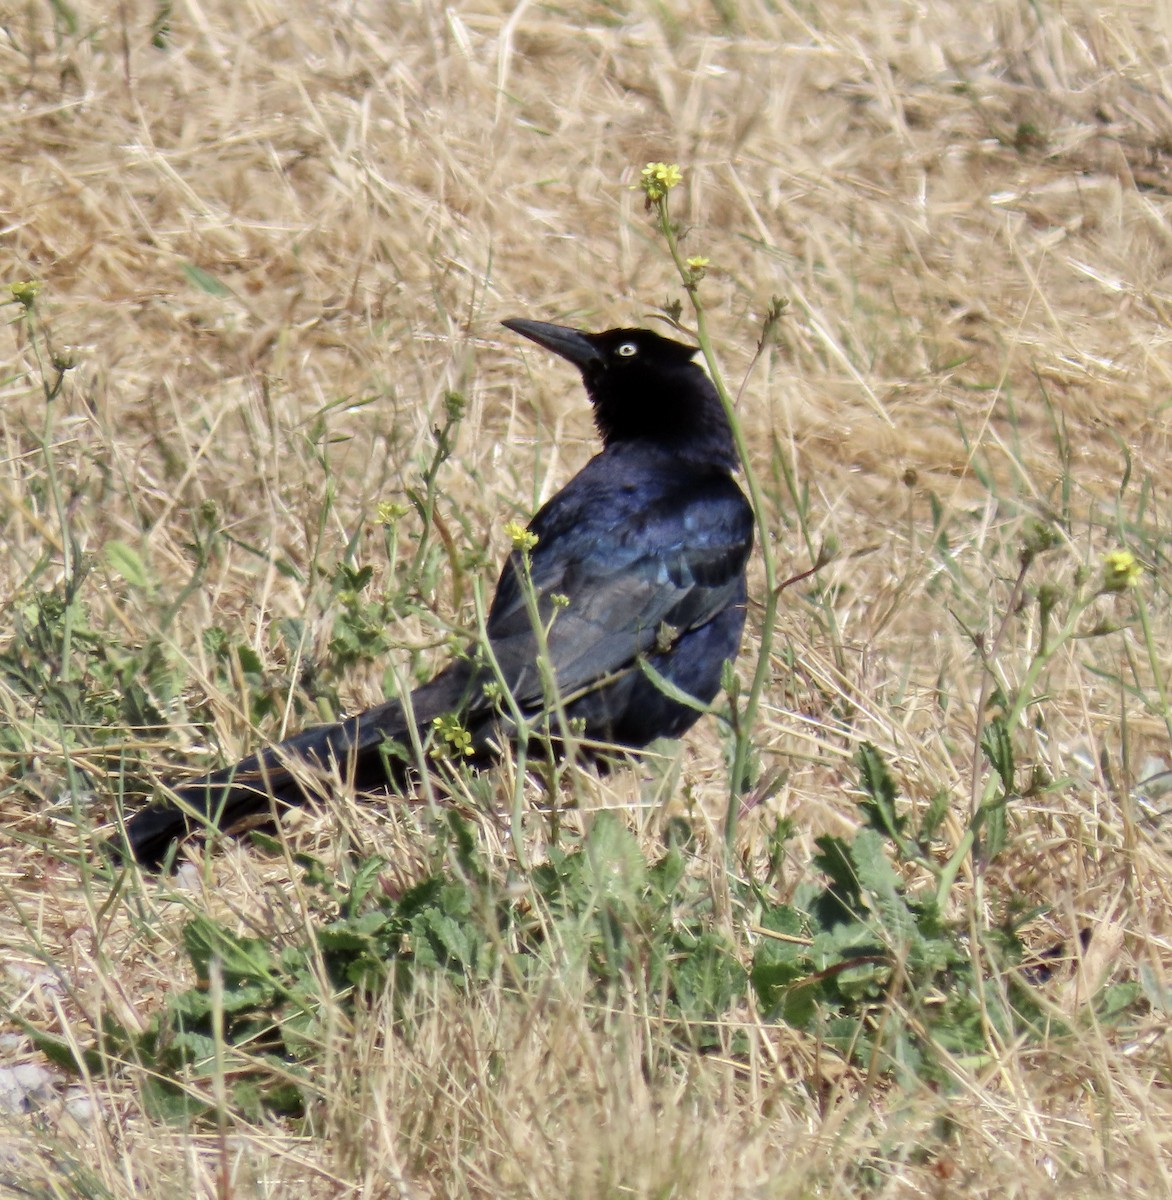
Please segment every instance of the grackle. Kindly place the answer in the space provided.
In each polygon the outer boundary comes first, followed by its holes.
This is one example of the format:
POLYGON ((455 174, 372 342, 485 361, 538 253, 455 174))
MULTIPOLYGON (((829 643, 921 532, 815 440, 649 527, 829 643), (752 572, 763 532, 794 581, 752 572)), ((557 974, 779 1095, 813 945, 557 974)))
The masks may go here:
POLYGON ((515 735, 518 713, 529 730, 545 729, 557 745, 570 729, 589 746, 643 747, 655 739, 682 735, 718 693, 724 666, 738 651, 745 618, 745 569, 753 538, 752 510, 732 477, 739 460, 724 408, 693 347, 638 328, 592 333, 532 320, 510 319, 503 324, 574 364, 582 374, 603 449, 536 513, 528 527, 531 546, 515 548, 504 566, 486 622, 487 650, 460 657, 404 700, 394 698, 340 723, 309 729, 240 762, 173 789, 175 798, 140 811, 125 823, 126 847, 111 846, 149 868, 159 868, 172 844, 196 828, 228 829, 247 817, 302 803, 314 775, 337 771, 360 791, 383 790, 407 776, 403 762, 439 717, 465 733, 466 762, 490 765, 503 741, 515 735))

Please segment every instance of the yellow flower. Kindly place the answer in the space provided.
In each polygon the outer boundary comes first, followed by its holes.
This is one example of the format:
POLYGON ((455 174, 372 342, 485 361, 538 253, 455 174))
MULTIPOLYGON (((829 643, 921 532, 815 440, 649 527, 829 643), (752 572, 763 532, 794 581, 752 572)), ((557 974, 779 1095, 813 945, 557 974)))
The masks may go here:
POLYGON ((532 550, 538 542, 538 537, 518 521, 512 519, 504 527, 504 531, 512 542, 514 549, 526 552, 532 550))
POLYGON ((687 270, 687 276, 684 282, 689 289, 694 288, 706 275, 710 259, 706 257, 697 255, 688 258, 685 263, 687 270))
POLYGON ((1131 551, 1124 549, 1109 552, 1105 557, 1103 564, 1103 591, 1120 592, 1137 586, 1143 573, 1143 568, 1131 551))
POLYGON ((43 286, 40 281, 21 281, 9 284, 9 292, 14 300, 27 310, 31 309, 43 286))
POLYGON ((638 186, 643 190, 649 201, 655 202, 663 198, 667 192, 682 182, 683 174, 678 164, 668 164, 661 162, 651 162, 643 168, 638 186))
POLYGON ((377 524, 384 527, 393 525, 408 513, 409 509, 404 505, 395 502, 383 500, 377 506, 375 520, 377 524))
POLYGON ((433 748, 433 754, 444 756, 469 756, 473 754, 471 735, 463 726, 456 714, 446 714, 433 719, 432 725, 438 738, 444 745, 433 748))

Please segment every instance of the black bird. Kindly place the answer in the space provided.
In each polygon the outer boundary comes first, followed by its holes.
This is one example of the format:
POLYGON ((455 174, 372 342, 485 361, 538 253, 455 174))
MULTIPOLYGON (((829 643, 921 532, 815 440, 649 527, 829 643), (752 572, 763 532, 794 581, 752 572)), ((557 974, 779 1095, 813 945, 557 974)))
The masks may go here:
POLYGON ((485 626, 491 656, 470 651, 402 701, 395 698, 337 724, 312 728, 240 762, 174 789, 178 801, 147 807, 125 823, 128 854, 146 867, 159 867, 172 843, 197 827, 226 829, 249 816, 305 801, 307 778, 336 769, 360 790, 382 789, 403 779, 413 739, 426 734, 437 718, 451 716, 469 736, 468 762, 486 766, 510 731, 517 710, 532 728, 545 724, 554 736, 572 726, 587 742, 637 749, 660 737, 679 737, 719 691, 724 664, 738 651, 745 618, 745 569, 753 538, 753 512, 732 476, 740 463, 722 402, 692 347, 643 329, 617 329, 595 334, 543 322, 512 318, 503 324, 579 367, 604 449, 538 511, 527 528, 536 540, 529 549, 515 549, 504 566, 485 626), (513 701, 502 700, 501 683, 507 684, 513 701), (388 753, 388 741, 400 747, 400 758, 388 753))

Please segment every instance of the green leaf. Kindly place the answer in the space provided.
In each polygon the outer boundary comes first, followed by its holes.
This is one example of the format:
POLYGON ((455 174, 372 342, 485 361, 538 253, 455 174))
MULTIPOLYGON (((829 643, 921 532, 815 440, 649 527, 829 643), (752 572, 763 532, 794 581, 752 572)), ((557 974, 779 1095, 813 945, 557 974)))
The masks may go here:
POLYGON ((136 550, 120 540, 112 540, 105 543, 103 550, 104 556, 109 567, 131 586, 144 591, 153 591, 154 586, 143 560, 136 550))
MULTIPOLYGON (((777 1015, 790 1004, 790 997, 800 989, 794 986, 806 981, 802 986, 807 991, 802 1003, 811 1007, 816 997, 816 988, 813 981, 809 979, 809 964, 795 961, 769 961, 763 958, 754 962, 750 971, 750 981, 761 1005, 768 1015, 777 1015)), ((803 1016, 794 1023, 804 1028, 812 1011, 812 1007, 809 1012, 803 1011, 803 1016)), ((787 1011, 785 1017, 786 1022, 792 1021, 787 1011)))
MULTIPOLYGON (((186 1065, 198 1067, 202 1064, 214 1063, 217 1053, 217 1044, 215 1039, 207 1034, 182 1029, 168 1039, 165 1058, 186 1065)), ((179 1009, 177 1005, 170 1010, 174 1014, 178 1014, 179 1009)))
POLYGON ((855 868, 855 876, 862 890, 872 898, 889 899, 900 899, 898 893, 901 881, 886 854, 886 843, 881 834, 869 827, 859 830, 850 848, 850 856, 855 868))
POLYGON ((478 964, 479 936, 470 925, 460 923, 453 917, 433 909, 418 915, 412 923, 412 943, 417 961, 423 965, 474 972, 478 964))
POLYGON ((318 930, 318 940, 323 949, 333 952, 350 952, 367 951, 373 949, 375 939, 386 927, 391 920, 387 913, 377 910, 371 910, 357 917, 348 917, 332 922, 318 930))
POLYGON ((902 843, 907 820, 896 813, 897 791, 884 759, 874 745, 865 742, 859 748, 856 759, 860 775, 860 785, 869 798, 860 802, 860 807, 866 815, 871 828, 887 834, 898 844, 902 843))
POLYGON ((872 999, 881 996, 891 973, 891 964, 868 959, 853 965, 847 965, 835 974, 835 983, 840 993, 849 999, 855 1000, 872 999))
POLYGON ((926 847, 947 815, 950 807, 950 800, 947 791, 941 789, 932 798, 923 816, 918 835, 920 845, 926 847))
POLYGON ((819 925, 827 930, 836 924, 855 920, 862 910, 861 895, 850 847, 843 839, 824 834, 814 841, 820 852, 813 857, 813 865, 828 877, 829 885, 811 906, 819 925))
POLYGON ((34 1046, 38 1050, 57 1065, 74 1073, 81 1074, 86 1071, 97 1073, 101 1071, 104 1065, 101 1055, 92 1050, 81 1050, 78 1056, 71 1042, 46 1033, 15 1014, 7 1013, 7 1017, 19 1026, 34 1046))
POLYGON ((199 267, 185 262, 182 266, 182 273, 193 286, 209 295, 220 297, 228 297, 234 293, 210 273, 199 267))
POLYGON ((375 856, 362 863, 350 883, 347 911, 351 913, 356 912, 359 906, 377 885, 383 869, 387 864, 387 859, 375 856))
POLYGON ((204 979, 210 978, 212 959, 218 963, 226 990, 239 984, 258 982, 271 989, 278 982, 272 953, 267 943, 259 938, 245 938, 233 934, 208 917, 198 915, 185 926, 183 936, 185 946, 198 973, 204 979))
POLYGON ((781 992, 780 1018, 788 1025, 801 1029, 810 1029, 818 1013, 818 1002, 822 995, 820 980, 808 978, 793 983, 781 992))
POLYGON ((650 870, 648 878, 659 902, 665 904, 671 903, 673 896, 685 878, 686 868, 684 857, 678 849, 672 848, 650 870))
POLYGON ((246 675, 258 677, 263 676, 264 670, 262 661, 257 653, 252 647, 241 644, 235 648, 241 671, 246 675))
POLYGON ((183 1088, 167 1079, 152 1074, 145 1077, 141 1086, 144 1111, 148 1119, 156 1120, 175 1125, 186 1124, 211 1111, 211 1105, 196 1098, 183 1088))
POLYGON ((990 764, 1000 778, 1004 792, 1007 796, 1015 792, 1015 764, 1013 746, 1008 727, 1003 716, 995 716, 986 723, 981 740, 981 748, 990 764))
POLYGON ((902 894, 902 882, 885 854, 885 841, 879 833, 871 829, 861 829, 850 849, 856 868, 858 880, 870 903, 871 911, 879 918, 887 948, 901 955, 920 938, 915 918, 902 894))
POLYGON ((1138 981, 1126 981, 1120 983, 1108 985, 1099 995, 1096 1006, 1100 1019, 1109 1024, 1116 1024, 1126 1015, 1136 1015, 1135 1010, 1136 1002, 1142 999, 1144 995, 1143 985, 1138 981))
MULTIPOLYGON (((788 998, 793 985, 812 972, 810 948, 806 940, 806 923, 798 910, 788 905, 778 905, 765 909, 759 923, 763 929, 783 935, 780 939, 758 933, 749 980, 766 1012, 773 1012, 779 1005, 791 1003, 788 998)), ((803 1028, 812 1012, 805 1011, 815 1000, 815 990, 811 988, 793 1002, 802 1004, 800 1024, 803 1028)))
POLYGON ((973 824, 981 831, 983 838, 979 853, 981 860, 987 863, 993 860, 1005 846, 1007 839, 1007 804, 1005 799, 999 799, 981 807, 973 824))
POLYGON ((772 959, 788 959, 808 953, 808 945, 803 940, 807 935, 806 924, 801 913, 791 905, 782 904, 767 908, 762 913, 758 923, 764 929, 784 936, 780 938, 772 938, 762 935, 758 950, 772 959))
POLYGON ((698 700, 693 696, 679 687, 655 668, 649 661, 643 658, 638 658, 637 663, 642 673, 665 695, 677 704, 703 714, 708 712, 711 706, 698 700))
POLYGON ((647 865, 635 837, 615 813, 604 811, 597 814, 585 842, 586 860, 589 866, 591 879, 597 895, 629 905, 643 885, 646 877, 647 865))
POLYGON ((705 932, 694 944, 682 959, 675 964, 672 974, 676 999, 685 1018, 691 1020, 714 1019, 724 1014, 735 999, 743 993, 746 981, 746 973, 724 938, 714 932, 705 932))
POLYGON ((260 1121, 267 1115, 299 1117, 304 1114, 305 1105, 301 1090, 293 1083, 282 1083, 264 1086, 253 1080, 241 1080, 234 1085, 232 1091, 235 1104, 249 1120, 260 1121))

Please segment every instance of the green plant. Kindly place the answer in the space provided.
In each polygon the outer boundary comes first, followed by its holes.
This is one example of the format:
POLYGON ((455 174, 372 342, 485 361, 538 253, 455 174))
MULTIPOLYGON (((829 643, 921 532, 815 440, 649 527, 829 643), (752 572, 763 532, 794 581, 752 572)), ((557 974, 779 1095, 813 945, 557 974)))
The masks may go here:
MULTIPOLYGON (((298 1113, 313 1099, 316 1066, 337 1020, 392 993, 401 1022, 412 1020, 402 1001, 423 987, 470 994, 507 980, 521 998, 555 986, 579 998, 600 1023, 629 1003, 664 1027, 679 1052, 740 1048, 734 1013, 750 988, 762 1017, 805 1030, 877 1077, 930 1079, 941 1085, 1010 1042, 1051 1040, 1064 1034, 1027 981, 1018 926, 1029 917, 1006 909, 1001 920, 979 933, 980 953, 974 953, 969 923, 936 882, 946 874, 935 859, 944 804, 938 797, 912 825, 882 757, 867 745, 858 754, 862 826, 853 838, 821 837, 812 877, 785 903, 771 898, 766 879, 730 883, 730 912, 722 919, 686 822, 671 822, 666 843, 652 860, 617 816, 601 812, 576 845, 553 847, 545 864, 503 876, 461 817, 449 810, 434 828, 432 869, 402 893, 390 887, 384 859, 351 859, 341 880, 319 860, 299 857, 309 908, 303 923, 280 936, 236 933, 201 912, 191 916, 182 938, 198 983, 171 996, 143 1034, 107 1022, 88 1065, 135 1061, 150 1071, 152 1102, 160 1113, 189 1117, 212 1111, 213 1080, 228 1077, 235 1107, 298 1113)), ((1115 1019, 1140 998, 1137 990, 1113 990, 1098 999, 1104 1019, 1115 1019)), ((70 1061, 69 1047, 40 1038, 58 1061, 70 1061)))
POLYGON ((981 954, 973 953, 970 925, 949 892, 955 876, 936 862, 934 852, 948 799, 942 793, 926 808, 915 827, 900 813, 896 788, 884 761, 873 746, 863 745, 858 756, 863 826, 849 842, 841 837, 820 836, 814 864, 825 881, 803 887, 791 903, 764 902, 750 975, 764 1012, 820 1036, 846 1056, 878 1072, 946 1080, 958 1061, 976 1062, 992 1052, 993 1046, 1021 1036, 1037 1040, 1048 1030, 1037 1003, 1018 970, 1023 955, 1014 914, 1007 912, 1003 922, 980 932, 981 954))
MULTIPOLYGON (((633 988, 642 1005, 673 1029, 680 1046, 700 1049, 726 1044, 720 1021, 746 989, 746 974, 732 937, 714 922, 708 884, 688 870, 687 827, 673 824, 670 843, 655 861, 647 862, 634 837, 613 814, 600 813, 575 849, 554 849, 548 862, 506 884, 488 865, 462 819, 450 811, 436 828, 435 869, 400 895, 388 889, 383 859, 352 860, 344 883, 316 859, 300 858, 311 909, 305 924, 282 939, 238 934, 201 912, 189 919, 182 939, 198 983, 172 995, 144 1033, 108 1022, 87 1066, 133 1061, 150 1070, 150 1101, 160 1115, 189 1118, 214 1109, 212 1081, 228 1076, 233 1105, 245 1111, 300 1112, 313 1093, 314 1066, 338 1011, 367 1005, 390 989, 402 999, 421 987, 443 986, 461 993, 486 987, 503 975, 526 993, 554 984, 573 990, 605 1020, 607 1011, 633 988)), ((70 1049, 50 1039, 37 1039, 58 1061, 71 1061, 70 1049)))
MULTIPOLYGON (((710 265, 708 258, 698 255, 685 258, 679 244, 680 232, 670 215, 668 195, 684 178, 678 165, 655 162, 644 167, 640 181, 648 209, 652 210, 694 312, 698 343, 731 426, 757 528, 757 541, 764 568, 765 584, 758 656, 752 679, 741 710, 733 714, 735 737, 730 783, 730 794, 725 817, 725 838, 730 850, 735 843, 737 822, 743 795, 749 786, 748 771, 756 712, 771 669, 771 651, 780 592, 764 497, 736 409, 735 401, 724 381, 709 333, 705 309, 698 288, 710 265)), ((767 312, 757 352, 761 353, 785 307, 785 301, 774 299, 767 312)), ((681 308, 677 303, 664 310, 670 319, 678 324, 681 308)))

